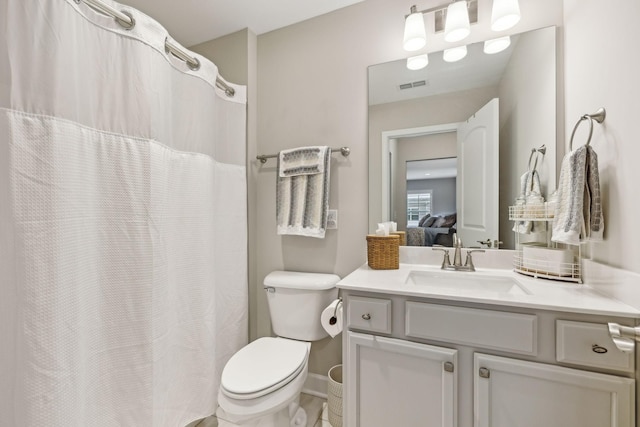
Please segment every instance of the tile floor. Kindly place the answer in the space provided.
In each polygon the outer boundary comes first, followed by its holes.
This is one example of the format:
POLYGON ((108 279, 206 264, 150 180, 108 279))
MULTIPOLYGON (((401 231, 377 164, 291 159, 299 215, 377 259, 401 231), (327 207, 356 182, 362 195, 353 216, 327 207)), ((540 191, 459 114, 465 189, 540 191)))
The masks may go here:
MULTIPOLYGON (((300 400, 301 406, 306 410, 308 419, 307 427, 331 427, 331 426, 328 420, 326 399, 324 399, 303 393, 300 400)), ((218 423, 215 416, 210 416, 210 417, 190 423, 187 427, 217 427, 218 423)))

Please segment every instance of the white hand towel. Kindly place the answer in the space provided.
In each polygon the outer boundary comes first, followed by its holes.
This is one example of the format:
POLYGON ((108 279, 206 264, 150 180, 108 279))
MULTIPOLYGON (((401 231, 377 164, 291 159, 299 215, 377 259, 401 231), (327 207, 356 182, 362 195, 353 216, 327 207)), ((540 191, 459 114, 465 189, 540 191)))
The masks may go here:
POLYGON ((324 238, 327 225, 327 215, 329 200, 330 159, 331 153, 330 147, 303 147, 296 149, 280 152, 278 159, 278 171, 276 195, 277 235, 296 235, 320 238, 324 238))
MULTIPOLYGON (((541 188, 539 175, 537 171, 533 170, 534 171, 528 171, 521 176, 521 193, 517 200, 523 201, 524 205, 530 204, 532 200, 540 200, 541 188)), ((522 234, 528 234, 534 231, 534 223, 531 221, 517 221, 513 227, 513 231, 522 234)), ((526 208, 523 206, 523 212, 526 212, 526 208)))
POLYGON ((325 308, 321 314, 321 324, 325 330, 332 338, 341 333, 343 329, 343 322, 342 318, 343 312, 343 305, 341 299, 335 299, 330 305, 325 308), (334 324, 332 324, 331 319, 335 317, 336 320, 334 324))

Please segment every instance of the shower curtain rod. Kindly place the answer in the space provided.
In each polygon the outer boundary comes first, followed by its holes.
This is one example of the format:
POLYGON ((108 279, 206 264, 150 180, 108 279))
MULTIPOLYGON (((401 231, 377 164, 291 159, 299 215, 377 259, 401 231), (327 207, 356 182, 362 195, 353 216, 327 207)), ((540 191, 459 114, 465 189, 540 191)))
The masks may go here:
MULTIPOLYGON (((83 2, 96 10, 114 18, 117 23, 127 30, 132 29, 135 25, 135 20, 131 14, 125 11, 119 11, 99 0, 73 0, 78 4, 83 2)), ((167 36, 165 40, 165 52, 171 54, 185 62, 190 69, 196 72, 200 67, 200 61, 196 58, 190 55, 180 46, 172 43, 167 36)), ((216 85, 220 88, 224 90, 227 96, 232 97, 235 95, 235 90, 231 87, 219 77, 216 77, 216 85)))

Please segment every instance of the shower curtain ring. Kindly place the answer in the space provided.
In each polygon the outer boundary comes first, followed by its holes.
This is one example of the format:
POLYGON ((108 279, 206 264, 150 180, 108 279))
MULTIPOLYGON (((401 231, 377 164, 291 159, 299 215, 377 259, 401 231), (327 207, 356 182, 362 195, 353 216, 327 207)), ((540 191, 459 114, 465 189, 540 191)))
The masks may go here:
POLYGON ((114 19, 120 26, 127 30, 131 30, 135 26, 136 22, 131 13, 130 13, 126 11, 122 10, 121 13, 129 18, 129 22, 116 16, 114 19))

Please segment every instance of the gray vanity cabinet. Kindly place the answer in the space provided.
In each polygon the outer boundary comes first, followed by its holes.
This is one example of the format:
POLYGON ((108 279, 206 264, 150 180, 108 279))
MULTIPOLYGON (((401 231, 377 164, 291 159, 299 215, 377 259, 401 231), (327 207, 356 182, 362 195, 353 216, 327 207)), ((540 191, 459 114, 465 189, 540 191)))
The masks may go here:
POLYGON ((635 427, 636 389, 635 353, 623 353, 617 349, 608 334, 607 322, 632 323, 629 319, 450 301, 343 290, 345 307, 344 358, 344 427, 456 427, 635 427))
POLYGON ((603 427, 614 426, 634 427, 634 380, 627 378, 546 364, 475 353, 474 368, 476 375, 474 381, 475 427, 553 427, 603 427))
POLYGON ((349 355, 348 401, 357 402, 355 411, 348 411, 347 425, 355 425, 371 427, 406 426, 441 427, 456 427, 457 373, 454 369, 457 364, 457 351, 445 348, 390 338, 348 331, 349 355))

